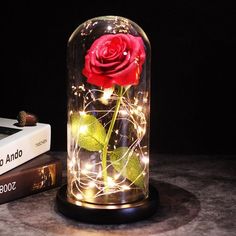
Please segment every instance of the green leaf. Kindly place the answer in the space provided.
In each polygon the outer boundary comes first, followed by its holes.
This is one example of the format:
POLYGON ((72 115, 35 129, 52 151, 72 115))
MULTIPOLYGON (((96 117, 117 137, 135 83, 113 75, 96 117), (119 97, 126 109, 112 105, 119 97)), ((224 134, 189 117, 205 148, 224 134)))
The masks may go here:
POLYGON ((106 133, 105 129, 98 119, 93 116, 94 115, 85 114, 74 113, 71 117, 71 128, 72 136, 76 139, 77 143, 80 147, 85 149, 89 151, 98 151, 103 149, 104 143, 106 135, 106 133))
POLYGON ((110 154, 110 159, 112 164, 116 171, 120 173, 123 176, 132 182, 137 186, 141 188, 144 188, 144 177, 142 174, 143 169, 140 162, 138 155, 133 151, 128 149, 128 147, 120 147, 116 149, 110 154))

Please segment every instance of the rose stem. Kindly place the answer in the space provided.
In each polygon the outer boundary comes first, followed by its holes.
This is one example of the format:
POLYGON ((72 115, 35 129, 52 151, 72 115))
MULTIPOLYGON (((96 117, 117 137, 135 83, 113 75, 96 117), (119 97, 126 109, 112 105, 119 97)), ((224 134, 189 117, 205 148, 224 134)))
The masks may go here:
POLYGON ((103 179, 105 186, 105 191, 106 191, 108 187, 107 180, 107 154, 109 141, 114 127, 115 122, 117 117, 121 102, 123 90, 123 88, 124 87, 120 86, 118 88, 118 98, 117 100, 115 109, 110 124, 105 140, 102 152, 102 169, 103 179))

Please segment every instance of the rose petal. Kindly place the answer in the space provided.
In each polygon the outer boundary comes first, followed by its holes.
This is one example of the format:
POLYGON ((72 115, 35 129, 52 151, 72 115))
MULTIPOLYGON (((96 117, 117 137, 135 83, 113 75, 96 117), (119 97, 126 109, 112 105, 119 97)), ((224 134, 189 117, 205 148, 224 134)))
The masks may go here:
POLYGON ((82 70, 83 75, 87 77, 87 82, 95 85, 105 87, 103 88, 108 88, 116 84, 123 86, 130 85, 134 85, 139 83, 139 78, 142 71, 142 67, 146 57, 145 50, 142 38, 128 34, 108 34, 102 36, 94 41, 87 53, 85 57, 85 65, 83 71, 82 70))
POLYGON ((109 88, 113 86, 113 82, 111 78, 109 77, 108 77, 101 75, 91 74, 86 78, 88 78, 87 82, 97 86, 100 86, 104 88, 109 88))
POLYGON ((140 72, 139 66, 137 63, 133 62, 128 67, 123 70, 119 72, 115 73, 112 74, 113 83, 116 84, 123 86, 130 85, 134 85, 138 84, 139 80, 140 72))

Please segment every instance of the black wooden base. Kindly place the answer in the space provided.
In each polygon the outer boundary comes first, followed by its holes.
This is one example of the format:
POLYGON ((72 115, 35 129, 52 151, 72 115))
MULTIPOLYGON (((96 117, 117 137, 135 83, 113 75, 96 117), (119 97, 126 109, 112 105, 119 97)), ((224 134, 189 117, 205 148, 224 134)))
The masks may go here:
POLYGON ((73 203, 67 199, 67 185, 63 185, 57 193, 56 201, 58 210, 67 217, 83 222, 97 224, 123 224, 136 221, 143 220, 153 215, 157 211, 159 202, 159 197, 158 192, 151 184, 149 187, 149 196, 147 199, 129 204, 111 205, 100 205, 85 203, 77 201, 73 203))

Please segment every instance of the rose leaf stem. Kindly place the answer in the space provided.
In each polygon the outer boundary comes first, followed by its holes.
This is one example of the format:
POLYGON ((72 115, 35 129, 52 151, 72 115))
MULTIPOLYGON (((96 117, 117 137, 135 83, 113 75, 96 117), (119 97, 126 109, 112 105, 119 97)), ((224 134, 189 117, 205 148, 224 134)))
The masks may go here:
POLYGON ((122 98, 123 92, 123 88, 124 87, 120 86, 118 88, 118 96, 114 112, 109 127, 105 140, 102 152, 102 171, 103 179, 105 187, 105 192, 106 192, 108 188, 107 175, 107 158, 108 146, 110 139, 114 126, 119 110, 122 98))

